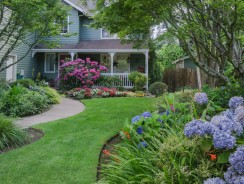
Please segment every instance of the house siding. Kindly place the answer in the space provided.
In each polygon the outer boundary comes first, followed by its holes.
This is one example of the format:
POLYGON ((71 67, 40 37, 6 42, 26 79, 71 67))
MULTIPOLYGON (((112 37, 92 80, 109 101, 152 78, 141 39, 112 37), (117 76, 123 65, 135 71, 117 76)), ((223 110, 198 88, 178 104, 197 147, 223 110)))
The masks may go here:
POLYGON ((69 30, 69 34, 71 34, 71 36, 66 37, 64 33, 64 35, 57 36, 45 37, 44 40, 49 41, 57 42, 58 40, 58 44, 62 45, 63 44, 75 44, 79 42, 79 20, 78 11, 74 8, 70 10, 68 14, 69 14, 69 23, 70 21, 69 30))
POLYGON ((96 29, 88 27, 88 25, 90 25, 93 20, 92 20, 87 17, 81 16, 80 19, 80 40, 100 40, 101 38, 101 29, 96 29))
POLYGON ((194 62, 191 61, 190 58, 186 58, 184 61, 184 68, 190 68, 194 70, 196 70, 196 64, 195 66, 194 62))
MULTIPOLYGON (((34 72, 37 68, 37 65, 35 61, 32 57, 31 50, 21 61, 17 63, 17 72, 21 70, 25 71, 24 72, 24 78, 32 78, 32 73, 34 68, 34 72)), ((19 59, 23 57, 25 55, 29 48, 29 46, 25 44, 20 44, 20 46, 19 46, 15 49, 8 55, 13 56, 17 56, 17 59, 19 59)), ((5 70, 1 72, 0 73, 0 79, 6 79, 6 70, 5 70)), ((6 51, 7 51, 8 47, 7 45, 5 48, 0 51, 0 57, 1 59, 6 51)), ((34 36, 33 34, 29 34, 27 37, 28 40, 30 40, 32 39, 34 43, 34 36)), ((3 66, 6 66, 6 62, 5 62, 3 66)))

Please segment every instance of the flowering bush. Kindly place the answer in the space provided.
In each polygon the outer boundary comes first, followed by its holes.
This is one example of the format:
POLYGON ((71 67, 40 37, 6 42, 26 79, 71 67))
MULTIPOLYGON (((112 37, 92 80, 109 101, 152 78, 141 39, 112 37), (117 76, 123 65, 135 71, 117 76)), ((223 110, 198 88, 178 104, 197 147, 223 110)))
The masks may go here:
POLYGON ((125 92, 116 91, 118 90, 115 88, 110 88, 112 89, 105 87, 101 88, 97 88, 93 89, 89 88, 82 89, 84 88, 76 88, 65 93, 68 96, 79 100, 81 99, 98 98, 103 97, 101 98, 110 97, 123 97, 127 96, 127 93, 125 92))
POLYGON ((64 63, 60 66, 60 75, 58 79, 60 83, 60 87, 64 89, 70 89, 78 87, 84 87, 82 88, 91 87, 97 79, 99 79, 100 75, 101 72, 105 72, 107 71, 106 67, 103 66, 98 64, 99 63, 95 61, 91 61, 90 58, 86 58, 86 60, 78 59, 73 61, 69 61, 64 63))
POLYGON ((242 146, 244 141, 243 137, 243 133, 244 107, 242 106, 244 101, 242 97, 232 97, 229 102, 230 109, 228 109, 220 114, 213 117, 210 122, 208 122, 201 120, 194 120, 186 124, 184 130, 184 134, 188 137, 198 136, 202 137, 204 143, 205 151, 207 152, 216 153, 218 157, 217 163, 225 164, 229 162, 231 166, 227 170, 224 175, 225 177, 225 181, 219 178, 211 178, 203 182, 207 184, 216 183, 225 183, 232 184, 239 183, 244 183, 244 146, 242 146))

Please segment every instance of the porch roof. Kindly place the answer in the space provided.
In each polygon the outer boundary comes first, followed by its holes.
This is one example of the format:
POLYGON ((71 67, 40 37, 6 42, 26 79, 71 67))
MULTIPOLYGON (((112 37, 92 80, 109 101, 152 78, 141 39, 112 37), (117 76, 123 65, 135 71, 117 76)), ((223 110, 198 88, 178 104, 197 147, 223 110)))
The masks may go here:
POLYGON ((113 52, 111 51, 118 52, 147 52, 148 50, 147 48, 139 49, 134 49, 132 44, 121 44, 120 40, 118 39, 111 39, 109 40, 87 40, 81 41, 77 44, 65 44, 59 47, 49 48, 44 45, 36 45, 33 49, 33 51, 40 52, 72 52, 70 51, 79 52, 113 52))

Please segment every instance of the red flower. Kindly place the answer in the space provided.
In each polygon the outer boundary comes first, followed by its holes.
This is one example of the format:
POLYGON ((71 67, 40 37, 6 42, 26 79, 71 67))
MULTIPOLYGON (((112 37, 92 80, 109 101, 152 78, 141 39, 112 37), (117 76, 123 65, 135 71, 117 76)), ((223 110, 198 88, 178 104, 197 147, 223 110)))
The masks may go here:
POLYGON ((215 154, 207 154, 210 156, 210 160, 215 161, 217 159, 217 155, 215 154))
POLYGON ((104 155, 109 156, 110 155, 110 151, 109 151, 105 149, 103 150, 102 151, 104 155))
POLYGON ((174 108, 173 104, 170 104, 170 108, 172 112, 175 112, 175 108, 174 108))
POLYGON ((128 132, 124 132, 125 135, 127 139, 130 139, 130 134, 128 132))

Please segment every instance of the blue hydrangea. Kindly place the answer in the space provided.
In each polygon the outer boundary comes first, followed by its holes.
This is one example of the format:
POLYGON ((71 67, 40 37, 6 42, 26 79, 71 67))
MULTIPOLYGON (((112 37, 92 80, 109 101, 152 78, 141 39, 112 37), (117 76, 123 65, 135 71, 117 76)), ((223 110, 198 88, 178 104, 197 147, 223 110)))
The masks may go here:
POLYGON ((229 160, 230 163, 234 170, 239 174, 244 174, 244 146, 242 146, 238 148, 237 149, 234 153, 230 155, 229 160))
POLYGON ((235 171, 233 167, 229 167, 228 169, 224 174, 225 181, 229 184, 244 184, 244 175, 240 175, 237 173, 235 171))
POLYGON ((233 109, 236 109, 238 106, 243 105, 244 102, 243 97, 241 97, 235 96, 231 98, 229 102, 229 107, 233 109))
POLYGON ((195 136, 193 135, 197 135, 201 136, 205 135, 205 132, 203 128, 203 121, 201 120, 192 120, 192 121, 186 124, 184 130, 184 132, 185 136, 190 137, 195 136))
POLYGON ((203 129, 205 134, 212 135, 213 135, 216 130, 217 130, 216 126, 209 122, 204 122, 203 125, 203 129))
POLYGON ((143 128, 141 126, 137 128, 137 132, 138 134, 142 134, 143 132, 143 128))
POLYGON ((234 148, 234 147, 236 144, 236 138, 231 135, 228 133, 220 131, 215 131, 215 133, 213 135, 213 139, 214 147, 217 149, 230 149, 234 148))
POLYGON ((141 116, 143 116, 145 118, 151 117, 151 113, 149 112, 144 112, 144 114, 143 112, 141 116))
POLYGON ((240 106, 236 108, 235 113, 235 118, 234 116, 235 121, 239 122, 243 127, 244 125, 244 106, 240 106))
POLYGON ((148 146, 146 142, 143 141, 139 143, 138 146, 140 148, 144 148, 142 147, 146 148, 148 146))
POLYGON ((208 98, 206 93, 195 93, 194 100, 194 101, 200 105, 207 104, 208 102, 208 98))
POLYGON ((226 184, 226 182, 222 179, 218 177, 214 177, 216 178, 210 178, 204 181, 204 184, 226 184))
POLYGON ((131 123, 133 124, 137 122, 141 119, 141 116, 136 116, 132 118, 131 123))
POLYGON ((230 134, 231 132, 235 132, 239 134, 240 135, 243 131, 243 129, 241 125, 236 122, 226 116, 222 115, 218 115, 214 116, 211 120, 211 123, 215 125, 220 131, 226 132, 230 134))
POLYGON ((227 117, 233 120, 234 118, 234 111, 232 109, 228 109, 224 111, 220 114, 227 117))

